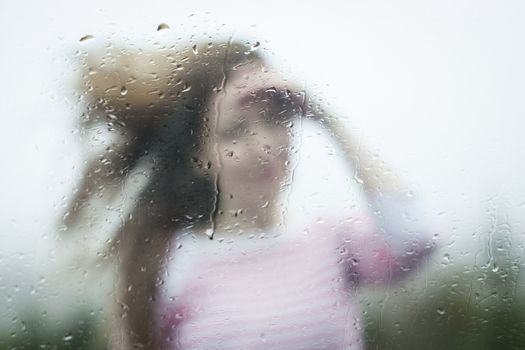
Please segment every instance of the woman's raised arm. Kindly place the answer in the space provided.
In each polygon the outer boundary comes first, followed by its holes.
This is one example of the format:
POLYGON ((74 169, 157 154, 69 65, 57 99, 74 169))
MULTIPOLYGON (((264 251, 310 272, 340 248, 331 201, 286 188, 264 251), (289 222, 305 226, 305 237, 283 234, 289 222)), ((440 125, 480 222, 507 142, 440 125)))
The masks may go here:
POLYGON ((372 214, 369 220, 363 220, 361 224, 350 227, 340 226, 338 230, 342 236, 342 240, 353 277, 362 282, 389 280, 408 272, 433 250, 436 244, 437 235, 434 231, 437 227, 419 195, 415 194, 377 155, 364 145, 360 138, 350 133, 342 121, 311 102, 306 105, 305 115, 324 126, 335 140, 354 169, 356 182, 362 187, 372 214))
POLYGON ((305 108, 305 115, 310 118, 317 121, 326 128, 337 144, 343 152, 344 157, 349 161, 355 172, 355 179, 370 199, 379 195, 398 195, 409 190, 402 182, 394 171, 385 164, 377 154, 371 151, 358 135, 353 135, 344 124, 342 120, 326 110, 313 101, 308 101, 305 108))

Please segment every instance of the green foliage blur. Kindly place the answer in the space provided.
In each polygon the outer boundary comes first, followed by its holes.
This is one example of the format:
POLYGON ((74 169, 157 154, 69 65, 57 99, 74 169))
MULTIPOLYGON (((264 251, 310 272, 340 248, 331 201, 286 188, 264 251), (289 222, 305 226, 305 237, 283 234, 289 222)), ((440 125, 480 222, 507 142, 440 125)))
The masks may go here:
POLYGON ((417 276, 419 283, 419 293, 406 288, 413 288, 414 284, 409 281, 400 287, 383 290, 381 296, 374 299, 382 301, 368 307, 365 314, 367 349, 432 349, 491 350, 501 349, 510 350, 525 349, 525 294, 523 290, 523 267, 524 262, 523 245, 514 243, 515 234, 506 222, 495 218, 488 226, 477 247, 484 247, 479 251, 472 251, 475 257, 471 264, 455 261, 448 253, 442 253, 441 262, 435 276, 417 276))
POLYGON ((444 280, 432 281, 439 286, 413 300, 405 300, 403 308, 399 306, 399 300, 392 296, 393 301, 388 299, 383 303, 369 307, 366 312, 366 349, 424 349, 428 350, 455 349, 468 350, 525 349, 525 297, 515 294, 516 276, 512 277, 505 272, 484 272, 468 269, 458 272, 444 280))
POLYGON ((81 312, 74 316, 58 324, 46 321, 41 315, 34 315, 28 314, 16 322, 19 326, 16 331, 6 332, 2 332, 0 338, 0 350, 104 350, 109 349, 107 340, 102 333, 95 317, 86 312, 81 312))

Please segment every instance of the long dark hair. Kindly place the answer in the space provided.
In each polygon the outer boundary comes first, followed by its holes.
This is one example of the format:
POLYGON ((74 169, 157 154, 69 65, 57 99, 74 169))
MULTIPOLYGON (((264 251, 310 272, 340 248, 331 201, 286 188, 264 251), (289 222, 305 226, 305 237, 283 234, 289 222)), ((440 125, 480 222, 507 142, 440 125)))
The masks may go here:
POLYGON ((101 154, 87 162, 84 173, 65 215, 64 222, 71 231, 86 220, 85 210, 96 196, 109 203, 136 168, 147 165, 147 182, 140 190, 121 224, 114 232, 111 240, 120 264, 119 304, 123 305, 122 316, 125 348, 159 349, 165 347, 165 340, 159 338, 154 316, 154 301, 158 287, 162 283, 160 273, 173 234, 182 227, 210 224, 217 206, 217 190, 209 170, 215 164, 201 157, 204 140, 211 131, 208 110, 215 94, 220 93, 229 72, 236 67, 261 59, 248 44, 230 42, 204 43, 148 52, 112 48, 102 52, 101 59, 92 59, 98 54, 88 53, 84 55, 80 96, 87 106, 79 125, 85 130, 102 126, 116 136, 114 142, 101 154), (132 63, 138 56, 143 62, 140 73, 132 63))

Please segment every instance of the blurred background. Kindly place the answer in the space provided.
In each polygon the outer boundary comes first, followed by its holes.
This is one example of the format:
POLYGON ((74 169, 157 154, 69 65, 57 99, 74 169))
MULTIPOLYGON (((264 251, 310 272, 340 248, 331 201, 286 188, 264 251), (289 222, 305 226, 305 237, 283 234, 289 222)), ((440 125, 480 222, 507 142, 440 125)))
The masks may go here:
MULTIPOLYGON (((72 189, 79 179, 84 153, 76 123, 84 107, 73 98, 74 82, 79 77, 78 52, 91 48, 102 48, 113 43, 150 48, 228 37, 260 44, 263 54, 288 75, 300 81, 346 119, 348 126, 372 147, 426 198, 428 205, 440 217, 440 247, 424 266, 400 283, 360 291, 368 349, 525 349, 525 137, 525 3, 521 1, 383 1, 272 1, 159 1, 154 3, 123 1, 68 2, 64 1, 20 2, 5 0, 0 3, 0 62, 2 121, 0 149, 3 166, 1 174, 0 249, 0 349, 107 349, 114 298, 111 266, 88 266, 82 263, 104 239, 105 221, 93 224, 100 234, 72 242, 59 237, 60 219, 72 189), (170 28, 157 30, 161 22, 170 28)), ((354 206, 357 200, 354 180, 328 137, 306 122, 301 133, 296 178, 289 199, 288 221, 298 220, 300 216, 320 216, 354 206)))

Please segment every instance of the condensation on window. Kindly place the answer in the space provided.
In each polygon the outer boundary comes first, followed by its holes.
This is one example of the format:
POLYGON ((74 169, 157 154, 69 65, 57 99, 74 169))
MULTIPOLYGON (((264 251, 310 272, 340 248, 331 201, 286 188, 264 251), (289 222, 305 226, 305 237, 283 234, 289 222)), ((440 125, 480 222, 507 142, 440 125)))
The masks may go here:
POLYGON ((336 4, 332 6, 271 3, 254 10, 237 3, 238 14, 220 4, 180 4, 180 8, 96 3, 79 12, 65 3, 59 10, 37 5, 30 12, 20 5, 8 4, 0 16, 7 49, 2 58, 5 106, 3 240, 0 250, 0 349, 322 349, 521 349, 525 340, 525 306, 523 277, 524 215, 521 122, 525 51, 520 47, 524 11, 520 4, 397 4, 336 4), (22 26, 18 22, 24 12, 31 18, 22 26), (19 28, 11 37, 9 28, 19 28))

